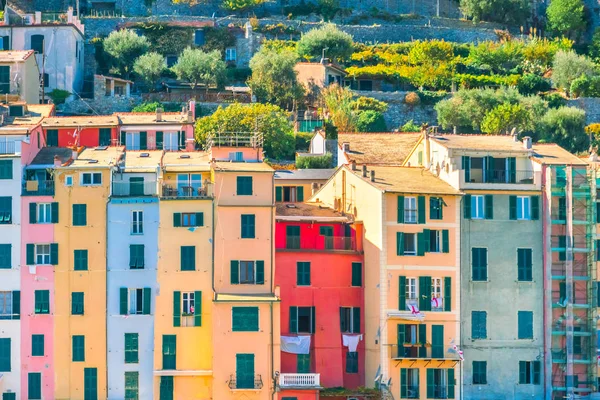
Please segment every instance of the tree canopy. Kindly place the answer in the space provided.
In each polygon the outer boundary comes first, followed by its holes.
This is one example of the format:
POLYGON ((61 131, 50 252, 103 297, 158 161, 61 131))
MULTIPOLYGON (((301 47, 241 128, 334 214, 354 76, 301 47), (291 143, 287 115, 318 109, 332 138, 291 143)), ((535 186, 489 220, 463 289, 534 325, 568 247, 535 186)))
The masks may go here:
POLYGON ((171 67, 176 74, 178 79, 185 80, 191 83, 194 90, 199 84, 203 84, 207 90, 211 84, 220 87, 224 84, 225 78, 226 63, 221 58, 221 54, 217 51, 205 52, 199 49, 186 48, 179 58, 177 64, 171 67))
POLYGON ((548 28, 557 35, 561 35, 573 39, 577 38, 586 28, 584 5, 583 0, 552 0, 549 5, 546 12, 547 18, 548 28))
POLYGON ((148 84, 150 91, 154 91, 156 83, 165 68, 165 58, 161 55, 155 52, 150 52, 139 57, 135 62, 133 66, 133 71, 148 84))
POLYGON ((127 76, 131 71, 133 65, 133 61, 146 52, 150 46, 150 44, 146 37, 137 35, 133 30, 123 29, 118 31, 114 31, 103 41, 104 51, 112 57, 123 74, 127 76))
POLYGON ((467 16, 472 18, 476 21, 486 21, 504 23, 514 25, 519 25, 524 23, 530 15, 531 6, 529 0, 460 0, 460 6, 462 10, 467 16))
POLYGON ((325 48, 325 57, 338 61, 347 59, 352 55, 353 49, 353 40, 351 35, 340 30, 333 24, 327 24, 320 28, 313 29, 304 34, 297 44, 297 50, 300 57, 311 59, 321 59, 323 52, 325 48))

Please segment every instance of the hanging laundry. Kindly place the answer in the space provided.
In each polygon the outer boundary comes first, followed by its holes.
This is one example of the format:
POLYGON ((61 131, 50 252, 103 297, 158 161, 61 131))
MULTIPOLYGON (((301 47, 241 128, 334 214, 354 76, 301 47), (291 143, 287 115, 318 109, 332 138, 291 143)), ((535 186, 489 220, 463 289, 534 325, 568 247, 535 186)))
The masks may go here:
POLYGON ((432 308, 441 308, 442 306, 442 298, 436 297, 431 299, 431 304, 432 308))
POLYGON ((418 307, 419 306, 407 304, 407 309, 412 312, 410 313, 416 315, 420 314, 420 311, 418 307))
POLYGON ((343 346, 348 347, 349 352, 356 352, 357 347, 359 342, 363 339, 363 335, 361 334, 359 335, 342 335, 343 342, 343 346))
POLYGON ((309 354, 310 350, 311 336, 281 336, 281 351, 294 354, 309 354))

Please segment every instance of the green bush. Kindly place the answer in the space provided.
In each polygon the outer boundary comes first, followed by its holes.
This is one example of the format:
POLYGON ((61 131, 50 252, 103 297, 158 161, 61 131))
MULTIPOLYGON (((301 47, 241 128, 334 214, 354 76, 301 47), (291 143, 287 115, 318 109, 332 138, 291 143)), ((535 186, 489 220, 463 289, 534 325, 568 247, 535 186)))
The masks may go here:
POLYGON ((550 90, 551 86, 550 82, 546 79, 535 74, 524 74, 518 81, 517 87, 520 93, 526 95, 535 94, 541 92, 545 92, 550 90))
POLYGON ((299 151, 308 151, 310 146, 310 142, 315 133, 312 132, 296 132, 295 150, 298 152, 299 151))
POLYGON ((586 30, 585 9, 583 0, 552 0, 546 10, 547 20, 547 25, 550 31, 554 32, 555 34, 570 38, 577 38, 586 30))
POLYGON ((496 74, 506 73, 520 65, 524 58, 523 49, 523 42, 519 41, 510 41, 502 43, 493 42, 489 41, 485 41, 471 47, 471 51, 469 55, 470 62, 478 66, 487 68, 496 74))
POLYGON ((556 53, 553 63, 552 80, 555 87, 562 89, 566 91, 570 90, 571 83, 576 79, 581 77, 582 75, 590 77, 596 74, 594 63, 588 58, 584 56, 581 56, 572 51, 562 51, 562 50, 556 53))
POLYGON ((588 135, 585 132, 585 112, 580 109, 572 107, 561 107, 556 109, 550 109, 541 121, 542 129, 541 128, 542 135, 540 139, 547 143, 555 143, 561 146, 567 150, 575 153, 587 150, 589 143, 588 135))
POLYGON ((499 86, 517 86, 520 76, 521 75, 511 75, 505 76, 493 75, 489 76, 485 75, 456 74, 454 77, 454 81, 458 84, 460 88, 470 89, 479 88, 499 86))
POLYGON ((401 132, 421 132, 421 126, 418 125, 413 122, 413 120, 410 120, 404 124, 400 129, 401 132))
POLYGON ((356 128, 358 132, 386 132, 387 130, 386 124, 382 113, 377 111, 368 110, 359 113, 356 124, 356 128))
MULTIPOLYGON (((145 102, 135 106, 132 110, 132 112, 155 112, 158 107, 162 108, 166 112, 176 112, 181 110, 182 103, 176 103, 168 102, 170 103, 150 102, 145 102)), ((195 114, 199 116, 199 113, 195 114)))
POLYGON ((451 43, 443 40, 418 40, 414 42, 412 47, 408 54, 408 62, 413 65, 446 63, 452 60, 454 57, 453 47, 451 43))
POLYGON ((246 82, 248 78, 252 75, 252 70, 249 68, 228 68, 227 67, 226 72, 227 81, 234 82, 246 82))
POLYGON ((133 61, 146 52, 150 48, 150 43, 146 37, 137 35, 133 30, 123 29, 124 30, 114 31, 103 41, 104 51, 113 58, 115 64, 119 66, 121 72, 127 77, 133 68, 133 61))
POLYGON ((516 26, 523 24, 529 18, 531 9, 531 3, 527 0, 460 0, 460 6, 464 14, 476 21, 486 21, 504 23, 516 26))
POLYGON ((55 105, 63 104, 66 100, 71 94, 71 93, 65 90, 57 89, 55 89, 48 93, 47 94, 52 100, 55 105))
POLYGON ((591 77, 583 75, 578 78, 572 81, 570 88, 570 93, 572 97, 600 97, 600 77, 596 76, 591 77))
POLYGON ((377 111, 382 113, 386 111, 388 107, 388 104, 382 101, 370 97, 362 96, 352 102, 352 107, 358 111, 364 111, 368 110, 377 111))
POLYGON ((267 0, 222 0, 221 7, 226 10, 231 11, 244 11, 250 9, 259 5, 265 2, 267 0))
POLYGON ((566 100, 560 93, 552 92, 554 93, 549 93, 541 96, 546 101, 547 101, 549 109, 550 108, 558 108, 566 105, 566 100))
POLYGON ((435 105, 440 101, 446 98, 449 92, 443 91, 436 91, 420 90, 416 92, 420 98, 421 104, 426 105, 435 105))
POLYGON ((333 167, 332 154, 326 154, 321 156, 297 156, 296 161, 296 167, 299 169, 328 169, 333 167))
POLYGON ((529 112, 521 104, 510 104, 506 103, 498 106, 491 110, 484 118, 481 125, 481 132, 493 134, 501 134, 510 132, 514 127, 518 131, 525 130, 531 125, 531 117, 529 112))

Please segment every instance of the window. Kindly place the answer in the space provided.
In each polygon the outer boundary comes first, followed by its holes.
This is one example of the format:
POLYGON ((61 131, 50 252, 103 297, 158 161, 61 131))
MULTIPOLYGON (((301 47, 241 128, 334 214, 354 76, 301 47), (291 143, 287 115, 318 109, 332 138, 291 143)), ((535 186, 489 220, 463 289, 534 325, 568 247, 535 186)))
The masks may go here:
MULTIPOLYGON (((162 149, 166 151, 177 151, 179 148, 179 133, 177 132, 165 132, 163 136, 163 138, 162 149)), ((157 148, 160 148, 160 144, 157 139, 157 148)))
POLYGON ((400 255, 417 255, 417 233, 403 233, 397 237, 402 238, 401 243, 398 244, 400 252, 399 256, 400 255))
POLYGON ((400 398, 415 399, 419 399, 419 368, 401 368, 401 386, 400 398))
MULTIPOLYGON (((52 203, 37 203, 37 214, 36 223, 52 223, 52 203)), ((29 203, 35 205, 36 203, 29 203)))
POLYGON ((310 373, 310 354, 297 354, 297 373, 310 373))
POLYGON ((129 289, 129 314, 143 314, 143 289, 129 289))
POLYGON ((11 372, 11 338, 0 338, 0 372, 11 372))
POLYGON ((426 373, 427 379, 427 394, 426 398, 431 399, 453 399, 455 396, 455 386, 454 369, 450 368, 451 369, 428 368, 426 373))
POLYGON ((133 244, 129 246, 130 250, 130 269, 144 269, 144 251, 145 245, 133 244))
POLYGON ((163 335, 162 360, 163 370, 176 370, 176 335, 163 335))
POLYGON ((472 376, 472 384, 477 385, 487 384, 487 361, 473 361, 472 364, 473 375, 472 376))
MULTIPOLYGON (((13 164, 12 160, 0 160, 0 180, 11 179, 13 178, 13 164)), ((6 148, 10 142, 1 142, 0 145, 0 153, 9 152, 6 148), (4 152, 2 151, 4 146, 5 150, 6 149, 4 152)))
POLYGON ((300 226, 286 226, 286 249, 300 249, 300 226))
POLYGON ((483 195, 472 195, 471 198, 471 218, 474 219, 483 219, 485 218, 484 197, 483 195))
POLYGON ((432 278, 431 283, 432 281, 431 305, 432 311, 443 311, 443 278, 432 278))
POLYGON ((527 196, 516 196, 517 204, 517 220, 531 220, 531 200, 530 202, 531 197, 527 196))
POLYGON ((519 361, 519 384, 533 384, 538 385, 540 384, 541 362, 539 361, 519 361))
POLYGON ((97 391, 97 368, 84 368, 84 400, 98 400, 97 391))
POLYGON ((181 246, 180 257, 181 255, 180 266, 181 271, 195 271, 195 246, 181 246))
POLYGON ((139 373, 134 371, 127 371, 124 374, 125 385, 124 383, 125 391, 125 400, 139 400, 139 373))
POLYGON ((80 270, 78 271, 88 270, 88 250, 82 249, 78 250, 74 250, 74 270, 80 270))
POLYGON ((346 373, 358 373, 358 352, 347 352, 346 355, 346 373))
POLYGON ((487 281, 487 248, 472 248, 472 260, 471 258, 472 266, 472 281, 487 281))
POLYGON ((43 54, 44 52, 44 35, 37 34, 35 34, 30 37, 31 42, 31 50, 33 50, 37 53, 43 54))
POLYGON ((259 331, 259 311, 258 307, 232 307, 232 331, 235 332, 249 331, 255 332, 259 331))
POLYGON ((193 315, 194 313, 194 292, 183 292, 182 295, 182 315, 184 316, 193 315))
POLYGON ((161 376, 160 378, 159 391, 160 389, 159 396, 159 400, 173 400, 173 393, 174 387, 173 380, 173 376, 161 376))
POLYGON ((241 238, 255 238, 255 214, 241 214, 241 238))
POLYGON ((36 256, 36 264, 39 265, 49 265, 50 263, 50 245, 48 244, 38 244, 35 246, 36 256))
POLYGON ((11 79, 10 66, 0 66, 0 93, 2 94, 6 94, 10 93, 10 85, 11 79))
POLYGON ((487 316, 487 312, 483 311, 472 311, 471 321, 472 325, 472 329, 471 338, 474 339, 487 339, 487 321, 486 323, 487 316))
POLYGON ((404 223, 417 223, 417 197, 404 197, 404 223))
POLYGON ((532 282, 532 249, 517 249, 518 273, 518 281, 527 281, 532 282))
POLYGON ((3 51, 10 50, 10 36, 1 36, 0 38, 3 40, 0 40, 1 49, 0 50, 5 50, 3 51))
POLYGON ((231 261, 231 284, 264 284, 264 261, 231 261))
POLYGON ((85 362, 85 336, 81 335, 72 335, 72 362, 85 362))
POLYGON ((35 314, 49 314, 49 290, 35 290, 34 294, 35 306, 35 314))
POLYGON ((529 311, 518 311, 518 339, 533 339, 533 312, 529 311))
POLYGON ((58 147, 58 130, 52 129, 50 129, 46 131, 46 138, 47 146, 50 147, 58 147))
POLYGON ((37 372, 29 372, 28 375, 28 400, 42 400, 41 393, 41 373, 37 372))
POLYGON ((110 146, 111 144, 111 128, 99 128, 99 146, 110 146))
POLYGON ((352 265, 352 271, 351 286, 356 287, 361 287, 362 285, 362 263, 358 262, 353 262, 352 265))
POLYGON ((406 298, 407 304, 411 305, 418 306, 418 293, 417 278, 406 278, 406 298))
POLYGON ((432 252, 441 252, 442 250, 442 231, 436 230, 428 230, 429 236, 429 248, 425 251, 432 252))
POLYGON ((244 176, 238 176, 237 179, 237 195, 251 195, 253 194, 252 181, 252 177, 244 176))
POLYGON ((311 282, 310 266, 310 262, 297 262, 297 285, 300 286, 310 286, 311 282))
POLYGON ((173 291, 173 327, 186 326, 201 326, 202 308, 202 291, 188 292, 173 291))
POLYGON ((143 211, 132 211, 131 218, 131 234, 134 235, 139 235, 143 234, 143 211))
POLYGON ((0 224, 11 224, 12 222, 12 197, 8 197, 4 196, 6 197, 0 197, 0 224))
POLYGON ((124 350, 125 358, 124 363, 138 363, 138 333, 124 333, 124 350))
POLYGON ((101 185, 102 183, 102 174, 98 172, 94 173, 82 173, 81 176, 81 185, 88 186, 97 185, 101 185))
POLYGON ((299 307, 291 306, 290 309, 290 321, 289 325, 290 333, 314 333, 316 324, 315 317, 315 307, 299 307))
POLYGON ((443 218, 443 207, 444 203, 442 198, 440 197, 430 197, 430 219, 435 220, 442 220, 443 218))
POLYGON ((58 265, 58 244, 52 243, 54 244, 26 244, 26 265, 58 265))
MULTIPOLYGON (((192 197, 201 195, 205 192, 202 192, 202 174, 177 174, 177 196, 182 197, 192 197)), ((184 138, 183 134, 181 137, 184 138)))
POLYGON ((36 334, 32 335, 32 340, 31 355, 34 356, 44 356, 44 335, 39 334, 36 334))
POLYGON ((0 320, 20 319, 20 291, 0 291, 0 320))
POLYGON ((229 160, 231 161, 238 162, 242 162, 244 161, 244 157, 243 152, 239 151, 234 151, 236 152, 229 152, 229 160))
POLYGON ((199 29, 195 31, 194 42, 194 43, 196 46, 200 46, 204 45, 205 41, 205 38, 204 31, 200 29, 199 29))
POLYGON ((72 295, 72 309, 71 314, 74 315, 84 315, 84 292, 73 292, 72 295))
POLYGON ((360 307, 340 307, 340 329, 342 333, 360 333, 360 307))
POLYGON ((65 177, 65 186, 72 186, 73 184, 73 176, 69 175, 68 175, 66 176, 65 177))
POLYGON ((173 227, 196 227, 203 226, 204 219, 203 217, 203 213, 173 213, 173 227))
POLYGON ((236 61, 236 48, 234 47, 229 47, 225 49, 225 61, 236 61))
POLYGON ((11 259, 12 259, 11 255, 12 251, 12 245, 10 244, 0 244, 0 269, 10 269, 12 265, 11 259))
MULTIPOLYGON (((125 145, 127 150, 147 150, 147 136, 146 132, 126 132, 125 135, 125 145)), ((123 135, 123 133, 120 134, 123 135)))
POLYGON ((87 223, 87 208, 86 204, 73 204, 73 226, 85 226, 87 223))

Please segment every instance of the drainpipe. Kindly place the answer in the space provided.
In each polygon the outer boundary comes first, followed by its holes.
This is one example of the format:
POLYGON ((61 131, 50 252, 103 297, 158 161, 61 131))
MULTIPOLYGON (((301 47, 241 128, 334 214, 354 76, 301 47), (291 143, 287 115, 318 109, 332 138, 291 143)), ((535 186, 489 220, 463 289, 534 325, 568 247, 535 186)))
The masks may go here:
POLYGON ((274 336, 273 331, 274 325, 273 304, 273 300, 269 303, 270 305, 270 330, 271 344, 270 348, 271 358, 271 371, 273 386, 271 393, 271 400, 275 400, 276 388, 276 378, 274 372, 274 336))
MULTIPOLYGON (((105 280, 108 286, 108 246, 109 242, 108 233, 108 210, 109 204, 112 194, 112 177, 113 173, 112 168, 109 171, 110 180, 109 178, 109 191, 108 196, 106 202, 106 206, 105 215, 106 217, 105 228, 105 280)), ((106 351, 106 359, 105 378, 107 383, 109 382, 108 377, 109 362, 108 357, 109 352, 108 351, 109 334, 108 329, 108 320, 110 316, 108 312, 109 306, 108 291, 105 297, 106 321, 105 347, 106 351)))
MULTIPOLYGON (((276 390, 276 380, 274 368, 274 332, 273 334, 274 324, 273 301, 270 301, 270 332, 271 344, 270 348, 271 362, 271 377, 273 384, 273 388, 271 394, 271 399, 275 400, 276 390)), ((275 289, 274 280, 274 250, 274 217, 272 214, 271 225, 271 261, 271 293, 274 294, 274 287, 275 289)), ((272 207, 275 208, 275 192, 273 188, 272 193, 272 207)), ((271 187, 274 188, 275 187, 274 178, 274 173, 272 176, 272 183, 271 187)), ((273 213, 273 208, 271 212, 273 213)))

